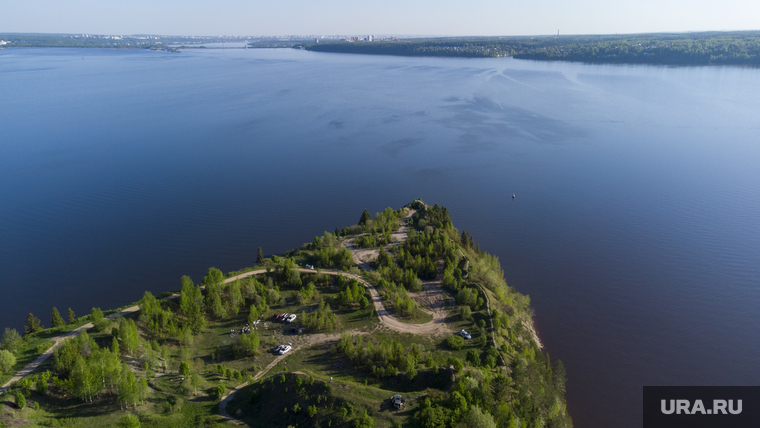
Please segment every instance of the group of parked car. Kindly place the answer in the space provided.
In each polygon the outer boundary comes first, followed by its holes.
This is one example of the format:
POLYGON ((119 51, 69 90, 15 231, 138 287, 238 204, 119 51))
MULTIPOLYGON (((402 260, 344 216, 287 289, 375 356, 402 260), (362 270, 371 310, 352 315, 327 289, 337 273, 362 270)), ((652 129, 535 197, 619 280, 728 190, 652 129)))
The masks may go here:
POLYGON ((292 345, 293 344, 289 343, 285 345, 281 344, 274 348, 273 352, 282 355, 286 353, 292 349, 292 345))
POLYGON ((295 314, 282 313, 274 315, 274 319, 275 321, 292 323, 296 319, 297 315, 295 314))

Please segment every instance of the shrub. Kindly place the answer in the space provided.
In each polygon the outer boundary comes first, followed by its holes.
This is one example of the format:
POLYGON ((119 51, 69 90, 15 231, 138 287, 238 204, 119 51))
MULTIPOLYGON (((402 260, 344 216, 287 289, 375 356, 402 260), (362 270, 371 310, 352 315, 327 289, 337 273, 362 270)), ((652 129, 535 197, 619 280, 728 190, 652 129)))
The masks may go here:
POLYGON ((120 419, 118 426, 121 428, 139 428, 141 425, 139 418, 135 415, 131 414, 128 414, 120 419))
POLYGON ((15 402, 17 406, 19 409, 23 409, 26 405, 26 399, 23 394, 22 392, 18 391, 15 395, 15 402))
POLYGON ((463 347, 465 342, 464 340, 465 339, 460 336, 454 335, 448 338, 446 342, 448 347, 453 350, 459 350, 463 347))
POLYGON ((472 315, 471 308, 468 306, 464 305, 459 307, 459 314, 462 319, 467 321, 472 320, 472 315))
POLYGON ((223 397, 226 390, 225 386, 221 383, 215 388, 214 393, 214 394, 217 399, 221 399, 223 397))
POLYGON ((480 365, 480 358, 477 351, 473 349, 471 349, 467 352, 466 359, 466 360, 472 364, 472 366, 477 367, 480 365))

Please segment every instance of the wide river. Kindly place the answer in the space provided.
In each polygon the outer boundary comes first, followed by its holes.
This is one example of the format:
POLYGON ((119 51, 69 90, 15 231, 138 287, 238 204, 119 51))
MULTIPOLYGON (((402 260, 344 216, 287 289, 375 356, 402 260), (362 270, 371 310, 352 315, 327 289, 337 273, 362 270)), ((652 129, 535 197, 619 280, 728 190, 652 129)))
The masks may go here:
POLYGON ((181 53, 66 49, 0 49, 0 326, 22 329, 25 316, 32 311, 49 326, 51 306, 85 315, 94 306, 109 308, 138 300, 146 289, 155 293, 179 287, 181 274, 199 281, 209 265, 228 271, 252 265, 259 246, 268 254, 291 250, 325 230, 356 223, 365 207, 372 213, 419 198, 448 207, 457 228, 469 231, 484 250, 499 256, 508 283, 532 298, 539 334, 553 360, 562 359, 568 368, 568 407, 577 427, 641 427, 642 385, 760 385, 760 105, 760 70, 728 67, 658 67, 534 62, 509 59, 408 58, 314 53, 297 50, 186 50, 181 53))

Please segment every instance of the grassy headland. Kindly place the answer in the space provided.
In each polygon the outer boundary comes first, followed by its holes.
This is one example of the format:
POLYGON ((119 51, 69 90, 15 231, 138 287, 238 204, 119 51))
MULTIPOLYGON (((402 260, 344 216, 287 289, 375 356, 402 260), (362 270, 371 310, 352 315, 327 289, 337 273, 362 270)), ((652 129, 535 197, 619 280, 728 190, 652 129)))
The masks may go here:
MULTIPOLYGON (((45 426, 213 426, 225 424, 228 415, 252 426, 439 427, 475 426, 572 427, 564 400, 565 370, 561 361, 551 362, 535 335, 529 299, 506 284, 497 258, 482 251, 468 232, 455 230, 446 208, 416 201, 398 210, 388 209, 372 217, 366 210, 356 225, 323 234, 301 248, 267 259, 261 255, 256 266, 227 275, 211 267, 199 285, 183 276, 178 295, 165 294, 163 301, 146 292, 136 311, 111 321, 95 310, 89 317, 95 326, 58 346, 53 356, 1 397, 0 426, 30 424, 45 426), (388 399, 395 394, 402 395, 405 407, 395 410, 388 399), (275 321, 276 314, 297 314, 292 322, 275 321), (281 356, 274 346, 289 343, 293 349, 281 356), (472 336, 467 340, 457 333, 466 329, 472 336), (423 319, 429 311, 433 320, 423 319)), ((57 336, 49 329, 26 334, 13 352, 24 359, 22 351, 57 336)), ((80 320, 59 329, 70 329, 84 321, 80 320)))

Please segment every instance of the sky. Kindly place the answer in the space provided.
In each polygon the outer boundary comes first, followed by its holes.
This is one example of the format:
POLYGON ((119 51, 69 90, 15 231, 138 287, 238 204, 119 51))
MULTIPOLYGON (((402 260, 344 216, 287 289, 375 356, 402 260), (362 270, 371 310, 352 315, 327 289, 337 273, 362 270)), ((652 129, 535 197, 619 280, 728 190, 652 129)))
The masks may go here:
POLYGON ((530 35, 560 34, 609 34, 663 32, 748 30, 760 29, 760 0, 644 0, 635 2, 616 0, 364 0, 229 0, 222 2, 190 0, 136 0, 115 2, 110 0, 0 0, 0 32, 52 33, 193 35, 365 35, 374 34, 463 36, 530 35))

